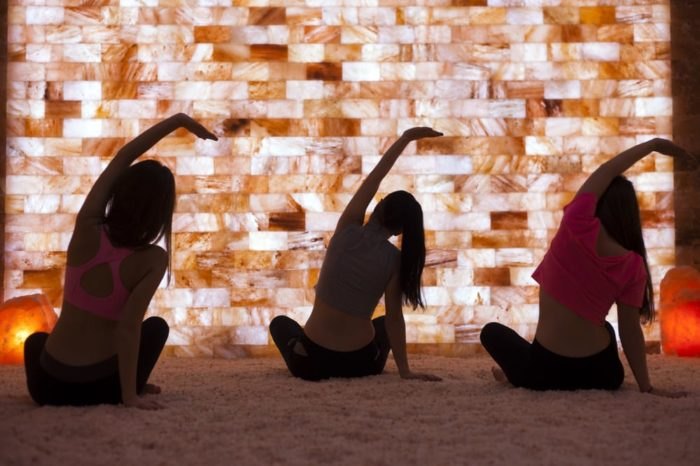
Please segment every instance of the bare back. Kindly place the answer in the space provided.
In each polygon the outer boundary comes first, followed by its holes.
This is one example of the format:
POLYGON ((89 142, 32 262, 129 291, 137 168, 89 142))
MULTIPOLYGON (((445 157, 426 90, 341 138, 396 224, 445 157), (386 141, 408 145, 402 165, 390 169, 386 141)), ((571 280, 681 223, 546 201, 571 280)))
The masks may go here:
MULTIPOLYGON (((101 317, 81 309, 64 300, 58 321, 46 344, 47 351, 55 358, 64 363, 71 365, 87 365, 102 361, 117 353, 114 335, 119 322, 101 317)), ((100 226, 88 225, 75 230, 68 249, 67 260, 68 265, 76 266, 86 263, 97 254, 100 240, 100 226)), ((137 251, 125 258, 120 267, 120 275, 116 280, 120 280, 129 292, 133 289, 149 269, 154 258, 160 248, 155 245, 137 251)), ((115 278, 107 265, 99 265, 87 271, 81 280, 81 285, 85 291, 94 296, 101 297, 110 295, 115 278)))
POLYGON ((316 298, 312 312, 304 327, 305 334, 317 344, 334 351, 352 351, 364 347, 374 339, 374 327, 370 319, 352 315, 332 307, 320 299, 316 298))
MULTIPOLYGON (((539 318, 535 338, 546 348, 558 354, 569 357, 583 357, 595 354, 606 348, 610 342, 610 335, 604 327, 596 324, 580 316, 556 300, 546 292, 540 288, 539 299, 539 318)), ((617 256, 629 252, 612 239, 601 224, 596 245, 596 251, 599 256, 617 256)))

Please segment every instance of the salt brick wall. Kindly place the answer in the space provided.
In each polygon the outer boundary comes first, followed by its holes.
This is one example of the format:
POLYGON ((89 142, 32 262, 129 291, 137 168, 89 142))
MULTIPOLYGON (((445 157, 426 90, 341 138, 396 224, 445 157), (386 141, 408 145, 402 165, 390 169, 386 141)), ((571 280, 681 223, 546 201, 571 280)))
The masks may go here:
MULTIPOLYGON (((529 276, 542 258, 561 217, 561 209, 592 170, 619 151, 655 136, 671 137, 670 11, 668 1, 516 0, 396 1, 229 1, 103 0, 82 7, 79 0, 9 1, 4 284, 5 298, 43 290, 59 308, 67 244, 77 211, 96 176, 122 144, 158 120, 180 111, 190 114, 220 135, 219 142, 204 142, 178 131, 147 154, 170 166, 177 177, 178 203, 174 223, 173 283, 158 290, 148 313, 162 316, 173 326, 169 342, 173 354, 231 356, 240 345, 267 345, 267 323, 279 313, 304 321, 311 310, 315 283, 326 245, 342 208, 381 155, 406 127, 430 124, 446 136, 410 145, 384 182, 376 199, 397 188, 412 191, 424 207, 428 254, 424 280, 427 310, 406 313, 408 341, 419 343, 475 342, 480 326, 496 319, 531 337, 537 315, 537 286, 529 276)), ((673 163, 667 158, 651 155, 628 172, 638 190, 654 284, 674 263, 673 163)))

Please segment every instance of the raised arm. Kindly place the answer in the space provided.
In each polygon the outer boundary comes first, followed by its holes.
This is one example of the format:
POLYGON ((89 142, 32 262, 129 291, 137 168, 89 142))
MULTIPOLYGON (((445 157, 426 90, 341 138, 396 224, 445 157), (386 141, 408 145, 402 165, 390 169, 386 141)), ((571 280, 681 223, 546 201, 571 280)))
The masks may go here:
POLYGON ((409 367, 406 348, 405 322, 402 310, 402 294, 399 282, 399 270, 397 269, 390 280, 385 293, 385 304, 386 312, 385 323, 387 334, 394 359, 398 368, 400 377, 406 379, 418 379, 430 381, 441 381, 440 377, 429 374, 412 372, 409 367))
POLYGON ((344 210, 336 226, 336 232, 341 230, 346 226, 353 223, 363 224, 366 210, 369 204, 376 193, 382 180, 393 166, 399 156, 410 142, 416 140, 424 138, 442 136, 442 133, 434 130, 428 127, 415 127, 407 130, 399 137, 385 153, 377 164, 364 180, 355 194, 344 210))
POLYGON ((622 152, 613 158, 599 166, 589 177, 578 190, 577 195, 583 193, 593 193, 598 199, 603 194, 613 179, 617 176, 623 173, 638 161, 652 152, 657 152, 674 157, 679 156, 688 156, 688 153, 682 148, 668 140, 660 138, 655 138, 632 147, 622 152))
POLYGON ((179 113, 157 123, 123 146, 98 178, 88 194, 78 214, 76 225, 102 221, 109 196, 114 184, 119 177, 134 161, 167 135, 179 128, 183 127, 202 139, 208 139, 217 140, 217 137, 200 124, 184 113, 179 113))

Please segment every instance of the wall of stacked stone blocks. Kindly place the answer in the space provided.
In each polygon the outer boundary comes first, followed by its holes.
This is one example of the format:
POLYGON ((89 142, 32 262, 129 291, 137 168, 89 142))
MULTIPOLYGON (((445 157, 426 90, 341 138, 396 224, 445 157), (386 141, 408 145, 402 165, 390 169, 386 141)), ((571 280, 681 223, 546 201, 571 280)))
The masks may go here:
MULTIPOLYGON (((486 321, 500 321, 531 337, 537 317, 538 288, 530 275, 543 256, 560 220, 562 209, 591 170, 621 150, 655 136, 672 137, 670 10, 669 0, 422 0, 206 0, 197 1, 153 0, 9 0, 8 33, 4 263, 4 298, 42 291, 60 308, 66 249, 76 214, 91 184, 118 148, 153 123, 176 112, 187 112, 220 135, 219 142, 200 141, 185 132, 176 133, 147 153, 172 168, 178 182, 171 284, 159 288, 148 313, 165 317, 171 325, 170 351, 175 354, 231 356, 243 345, 268 345, 267 325, 273 316, 284 313, 302 321, 309 315, 324 250, 343 206, 383 152, 404 129, 426 124, 444 132, 446 137, 411 144, 384 182, 376 199, 397 188, 412 191, 424 207, 428 254, 424 277, 426 310, 406 310, 407 336, 411 343, 467 343, 477 341, 478 330, 486 321)), ((629 173, 638 190, 654 285, 675 262, 673 161, 656 154, 637 164, 629 173)))

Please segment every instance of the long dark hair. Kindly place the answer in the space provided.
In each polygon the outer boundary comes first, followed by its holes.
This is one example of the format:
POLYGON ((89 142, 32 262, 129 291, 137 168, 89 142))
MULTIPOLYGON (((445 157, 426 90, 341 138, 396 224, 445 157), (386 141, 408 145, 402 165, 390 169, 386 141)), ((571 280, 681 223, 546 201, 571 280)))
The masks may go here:
POLYGON ((403 296, 403 302, 411 305, 414 309, 419 306, 425 307, 421 291, 421 277, 425 262, 426 251, 422 209, 420 205, 412 195, 405 191, 395 191, 388 195, 380 202, 377 221, 394 234, 402 234, 401 251, 400 284, 403 296))
POLYGON ((107 207, 104 223, 110 240, 115 246, 137 249, 153 244, 163 238, 168 256, 168 283, 170 279, 172 218, 175 205, 175 183, 173 174, 167 167, 154 160, 146 160, 130 166, 119 178, 112 189, 107 207))
POLYGON ((644 299, 640 312, 643 322, 648 323, 653 321, 655 313, 653 291, 642 230, 638 202, 633 184, 626 178, 620 175, 614 178, 597 203, 596 215, 609 235, 624 248, 635 252, 641 256, 648 276, 644 299))

